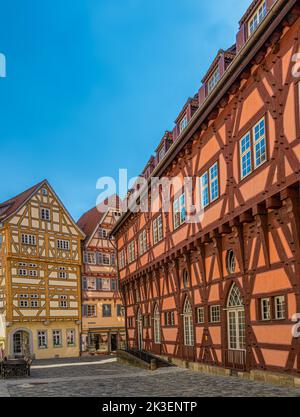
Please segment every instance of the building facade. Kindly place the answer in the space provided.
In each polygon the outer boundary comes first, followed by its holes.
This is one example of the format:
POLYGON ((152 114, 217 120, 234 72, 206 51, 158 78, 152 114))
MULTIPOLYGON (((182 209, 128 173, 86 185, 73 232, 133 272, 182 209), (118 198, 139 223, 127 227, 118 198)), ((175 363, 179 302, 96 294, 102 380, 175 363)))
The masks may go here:
POLYGON ((78 224, 86 234, 86 238, 83 244, 82 291, 82 351, 87 353, 98 354, 105 354, 113 352, 120 348, 125 348, 125 324, 123 307, 119 295, 119 288, 116 258, 116 250, 114 242, 109 236, 111 229, 119 218, 121 214, 119 210, 119 199, 114 197, 110 199, 111 206, 106 206, 106 202, 84 214, 78 222, 78 224))
POLYGON ((29 355, 38 359, 60 357, 79 357, 80 349, 81 309, 80 297, 81 242, 85 236, 73 220, 47 181, 43 181, 25 192, 0 205, 0 242, 1 246, 0 267, 0 319, 1 333, 0 338, 4 355, 8 357, 20 357, 29 355))
MULTIPOLYGON (((300 53, 300 9, 296 0, 253 1, 241 20, 236 44, 227 50, 220 50, 196 95, 188 101, 168 138, 172 135, 173 143, 165 147, 167 151, 153 157, 150 171, 147 165, 147 184, 142 190, 148 202, 152 196, 152 210, 135 212, 127 211, 118 221, 113 230, 118 250, 121 290, 126 313, 128 347, 143 349, 168 358, 243 371, 258 370, 300 373, 300 341, 294 328, 294 315, 300 313, 300 106, 300 75, 295 54, 300 53), (153 177, 171 180, 169 199, 161 180, 154 195, 148 191, 153 177), (186 177, 192 178, 192 187, 187 191, 183 184, 186 177), (163 209, 166 202, 170 202, 169 210, 163 209)), ((140 202, 136 192, 131 190, 127 202, 140 202)))

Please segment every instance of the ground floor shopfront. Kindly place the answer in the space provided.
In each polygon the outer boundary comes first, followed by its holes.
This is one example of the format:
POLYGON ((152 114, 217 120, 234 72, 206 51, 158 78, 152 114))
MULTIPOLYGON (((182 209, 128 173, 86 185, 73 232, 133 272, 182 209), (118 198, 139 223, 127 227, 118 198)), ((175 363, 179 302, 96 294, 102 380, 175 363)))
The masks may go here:
POLYGON ((126 335, 125 330, 122 326, 122 328, 97 328, 89 329, 82 334, 82 353, 99 354, 106 354, 114 352, 120 349, 124 349, 126 344, 126 335))

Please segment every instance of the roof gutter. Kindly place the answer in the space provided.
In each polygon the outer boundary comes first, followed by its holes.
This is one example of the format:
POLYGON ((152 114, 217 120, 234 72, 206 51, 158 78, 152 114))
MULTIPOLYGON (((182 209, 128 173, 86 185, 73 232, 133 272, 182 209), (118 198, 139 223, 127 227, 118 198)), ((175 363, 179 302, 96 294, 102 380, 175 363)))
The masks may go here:
MULTIPOLYGON (((197 110, 194 114, 184 132, 177 139, 167 152, 164 158, 154 170, 147 182, 148 189, 153 177, 160 177, 161 175, 172 161, 180 152, 197 131, 205 120, 214 109, 215 107, 245 68, 252 60, 258 52, 263 46, 266 41, 286 15, 299 0, 277 0, 255 33, 249 39, 228 68, 214 90, 197 110)), ((119 230, 123 223, 127 220, 131 213, 129 208, 126 213, 120 218, 113 228, 110 234, 113 235, 119 230)))

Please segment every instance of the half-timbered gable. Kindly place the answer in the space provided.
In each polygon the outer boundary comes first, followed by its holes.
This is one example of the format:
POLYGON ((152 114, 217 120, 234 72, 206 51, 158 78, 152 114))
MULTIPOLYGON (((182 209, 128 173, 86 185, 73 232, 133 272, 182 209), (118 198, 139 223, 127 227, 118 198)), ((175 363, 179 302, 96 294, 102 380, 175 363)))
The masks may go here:
POLYGON ((117 262, 115 242, 109 236, 111 229, 119 218, 121 214, 119 196, 112 196, 106 201, 86 213, 79 219, 78 224, 86 234, 86 238, 83 245, 82 292, 83 290, 82 302, 83 322, 82 329, 83 351, 88 353, 95 352, 102 353, 114 351, 118 348, 123 347, 125 341, 123 307, 122 301, 119 296, 119 279, 117 271, 117 262))
POLYGON ((79 354, 79 346, 81 307, 80 278, 81 256, 81 242, 84 236, 63 205, 48 182, 44 181, 25 192, 1 205, 3 209, 1 216, 2 231, 2 252, 1 261, 3 266, 3 276, 2 297, 6 300, 1 309, 7 327, 6 342, 6 350, 8 355, 13 356, 23 353, 25 343, 31 354, 39 357, 64 356, 73 356, 79 354), (54 331, 60 332, 60 344, 54 352, 51 337, 54 331), (48 346, 39 347, 39 336, 42 332, 49 342, 48 346), (73 343, 68 344, 68 329, 72 330, 75 339, 73 343))
POLYGON ((154 198, 157 208, 146 212, 125 213, 113 229, 118 248, 122 292, 126 304, 129 346, 136 346, 170 358, 239 370, 258 370, 300 372, 300 343, 293 333, 293 317, 300 310, 299 285, 299 191, 300 155, 299 151, 300 123, 299 103, 300 81, 295 65, 299 53, 300 9, 295 0, 254 1, 242 19, 236 45, 225 51, 221 50, 206 76, 198 95, 199 105, 162 160, 152 169, 152 178, 159 178, 158 192, 154 198), (170 180, 169 198, 163 190, 163 181, 170 180), (191 178, 191 189, 184 187, 183 178, 191 178), (141 296, 136 298, 136 288, 142 288, 141 296), (166 202, 170 204, 168 210, 163 209, 166 202), (160 329, 160 337, 154 334, 160 329))

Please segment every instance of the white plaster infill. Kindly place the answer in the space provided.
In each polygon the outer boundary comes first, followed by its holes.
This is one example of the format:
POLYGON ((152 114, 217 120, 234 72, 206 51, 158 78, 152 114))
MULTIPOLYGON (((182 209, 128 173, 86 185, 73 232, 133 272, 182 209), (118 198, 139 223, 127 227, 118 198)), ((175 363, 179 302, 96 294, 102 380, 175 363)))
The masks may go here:
POLYGON ((50 365, 35 365, 31 366, 31 369, 41 369, 60 368, 66 367, 85 366, 94 366, 103 365, 105 364, 117 362, 117 358, 110 358, 112 359, 107 359, 102 361, 92 362, 71 363, 52 364, 50 365))

